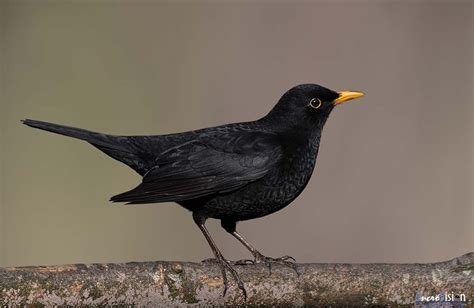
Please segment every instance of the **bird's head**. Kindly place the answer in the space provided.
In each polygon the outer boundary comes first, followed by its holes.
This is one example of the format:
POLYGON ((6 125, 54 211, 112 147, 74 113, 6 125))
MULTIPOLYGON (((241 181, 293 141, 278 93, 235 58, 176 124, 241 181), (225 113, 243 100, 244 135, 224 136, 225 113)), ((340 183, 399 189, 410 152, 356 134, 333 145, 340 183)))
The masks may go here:
POLYGON ((316 84, 302 84, 292 88, 285 93, 267 116, 267 118, 274 118, 281 126, 302 127, 318 127, 322 128, 332 110, 336 106, 353 99, 363 96, 363 92, 349 91, 343 91, 337 92, 316 84))

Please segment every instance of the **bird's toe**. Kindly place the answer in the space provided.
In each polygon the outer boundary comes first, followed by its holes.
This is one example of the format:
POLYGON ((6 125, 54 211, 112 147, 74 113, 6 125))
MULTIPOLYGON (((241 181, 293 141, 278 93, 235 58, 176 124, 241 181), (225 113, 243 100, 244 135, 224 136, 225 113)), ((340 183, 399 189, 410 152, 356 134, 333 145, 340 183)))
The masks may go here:
POLYGON ((293 269, 296 273, 298 275, 299 275, 296 264, 296 260, 292 257, 287 255, 282 257, 276 258, 267 257, 259 253, 255 255, 255 263, 262 263, 266 265, 268 267, 270 275, 271 275, 272 266, 273 264, 277 264, 289 267, 293 269))

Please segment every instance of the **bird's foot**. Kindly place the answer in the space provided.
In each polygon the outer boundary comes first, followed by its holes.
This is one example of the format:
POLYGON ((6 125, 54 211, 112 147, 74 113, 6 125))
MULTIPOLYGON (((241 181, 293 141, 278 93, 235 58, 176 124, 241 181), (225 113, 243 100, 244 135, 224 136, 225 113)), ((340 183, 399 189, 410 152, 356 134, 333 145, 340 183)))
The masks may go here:
POLYGON ((229 271, 236 282, 238 287, 242 292, 244 297, 244 301, 247 301, 247 293, 244 284, 241 279, 237 272, 232 266, 229 261, 228 261, 222 257, 218 258, 212 260, 216 260, 219 264, 221 268, 222 275, 224 284, 224 287, 223 296, 225 296, 228 289, 228 281, 226 273, 226 269, 227 270, 229 271))
POLYGON ((286 266, 291 268, 299 275, 296 265, 296 261, 293 257, 289 256, 284 256, 279 258, 275 258, 267 257, 258 252, 255 252, 254 255, 255 259, 253 260, 248 259, 236 261, 235 264, 238 265, 245 265, 260 264, 262 263, 266 265, 269 269, 269 273, 271 276, 271 272, 272 264, 278 264, 286 266))

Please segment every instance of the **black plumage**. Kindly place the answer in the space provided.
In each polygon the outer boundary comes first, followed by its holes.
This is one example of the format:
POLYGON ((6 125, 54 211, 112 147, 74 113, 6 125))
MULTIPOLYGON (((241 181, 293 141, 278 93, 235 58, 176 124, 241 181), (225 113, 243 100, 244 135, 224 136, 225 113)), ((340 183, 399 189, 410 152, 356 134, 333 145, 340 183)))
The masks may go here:
POLYGON ((143 177, 142 183, 133 189, 112 197, 111 201, 132 204, 154 203, 174 201, 193 212, 193 218, 206 237, 221 267, 226 291, 227 287, 226 269, 230 271, 242 290, 246 294, 243 284, 235 271, 224 258, 213 241, 204 225, 207 218, 220 219, 224 229, 233 235, 253 253, 256 262, 291 264, 290 257, 274 259, 263 256, 236 232, 236 222, 261 217, 279 210, 291 203, 304 189, 313 172, 319 147, 323 127, 330 113, 337 104, 361 96, 360 92, 336 92, 315 84, 303 84, 295 87, 286 92, 267 115, 256 121, 236 123, 175 134, 148 136, 115 136, 34 120, 23 120, 26 125, 59 134, 85 140, 111 157, 128 165, 143 177))

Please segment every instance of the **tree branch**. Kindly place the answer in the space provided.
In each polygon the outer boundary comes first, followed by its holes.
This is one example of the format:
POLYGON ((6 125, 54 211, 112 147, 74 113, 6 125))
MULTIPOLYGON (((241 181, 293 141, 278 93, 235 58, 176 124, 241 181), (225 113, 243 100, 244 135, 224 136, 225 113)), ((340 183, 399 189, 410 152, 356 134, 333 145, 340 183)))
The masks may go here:
MULTIPOLYGON (((43 304, 48 306, 65 305, 115 305, 119 304, 134 305, 179 305, 199 303, 212 305, 229 304, 244 304, 243 297, 228 274, 231 285, 225 297, 222 296, 223 282, 218 264, 178 262, 133 262, 122 264, 104 264, 22 267, 0 268, 0 306, 9 305, 43 304)), ((235 266, 246 286, 248 294, 247 304, 280 305, 385 305, 402 304, 413 305, 415 301, 415 294, 420 291, 425 296, 432 296, 445 292, 465 295, 468 301, 474 298, 474 252, 449 261, 429 264, 297 264, 299 276, 290 268, 277 265, 273 266, 271 276, 265 265, 243 265, 235 266)))

